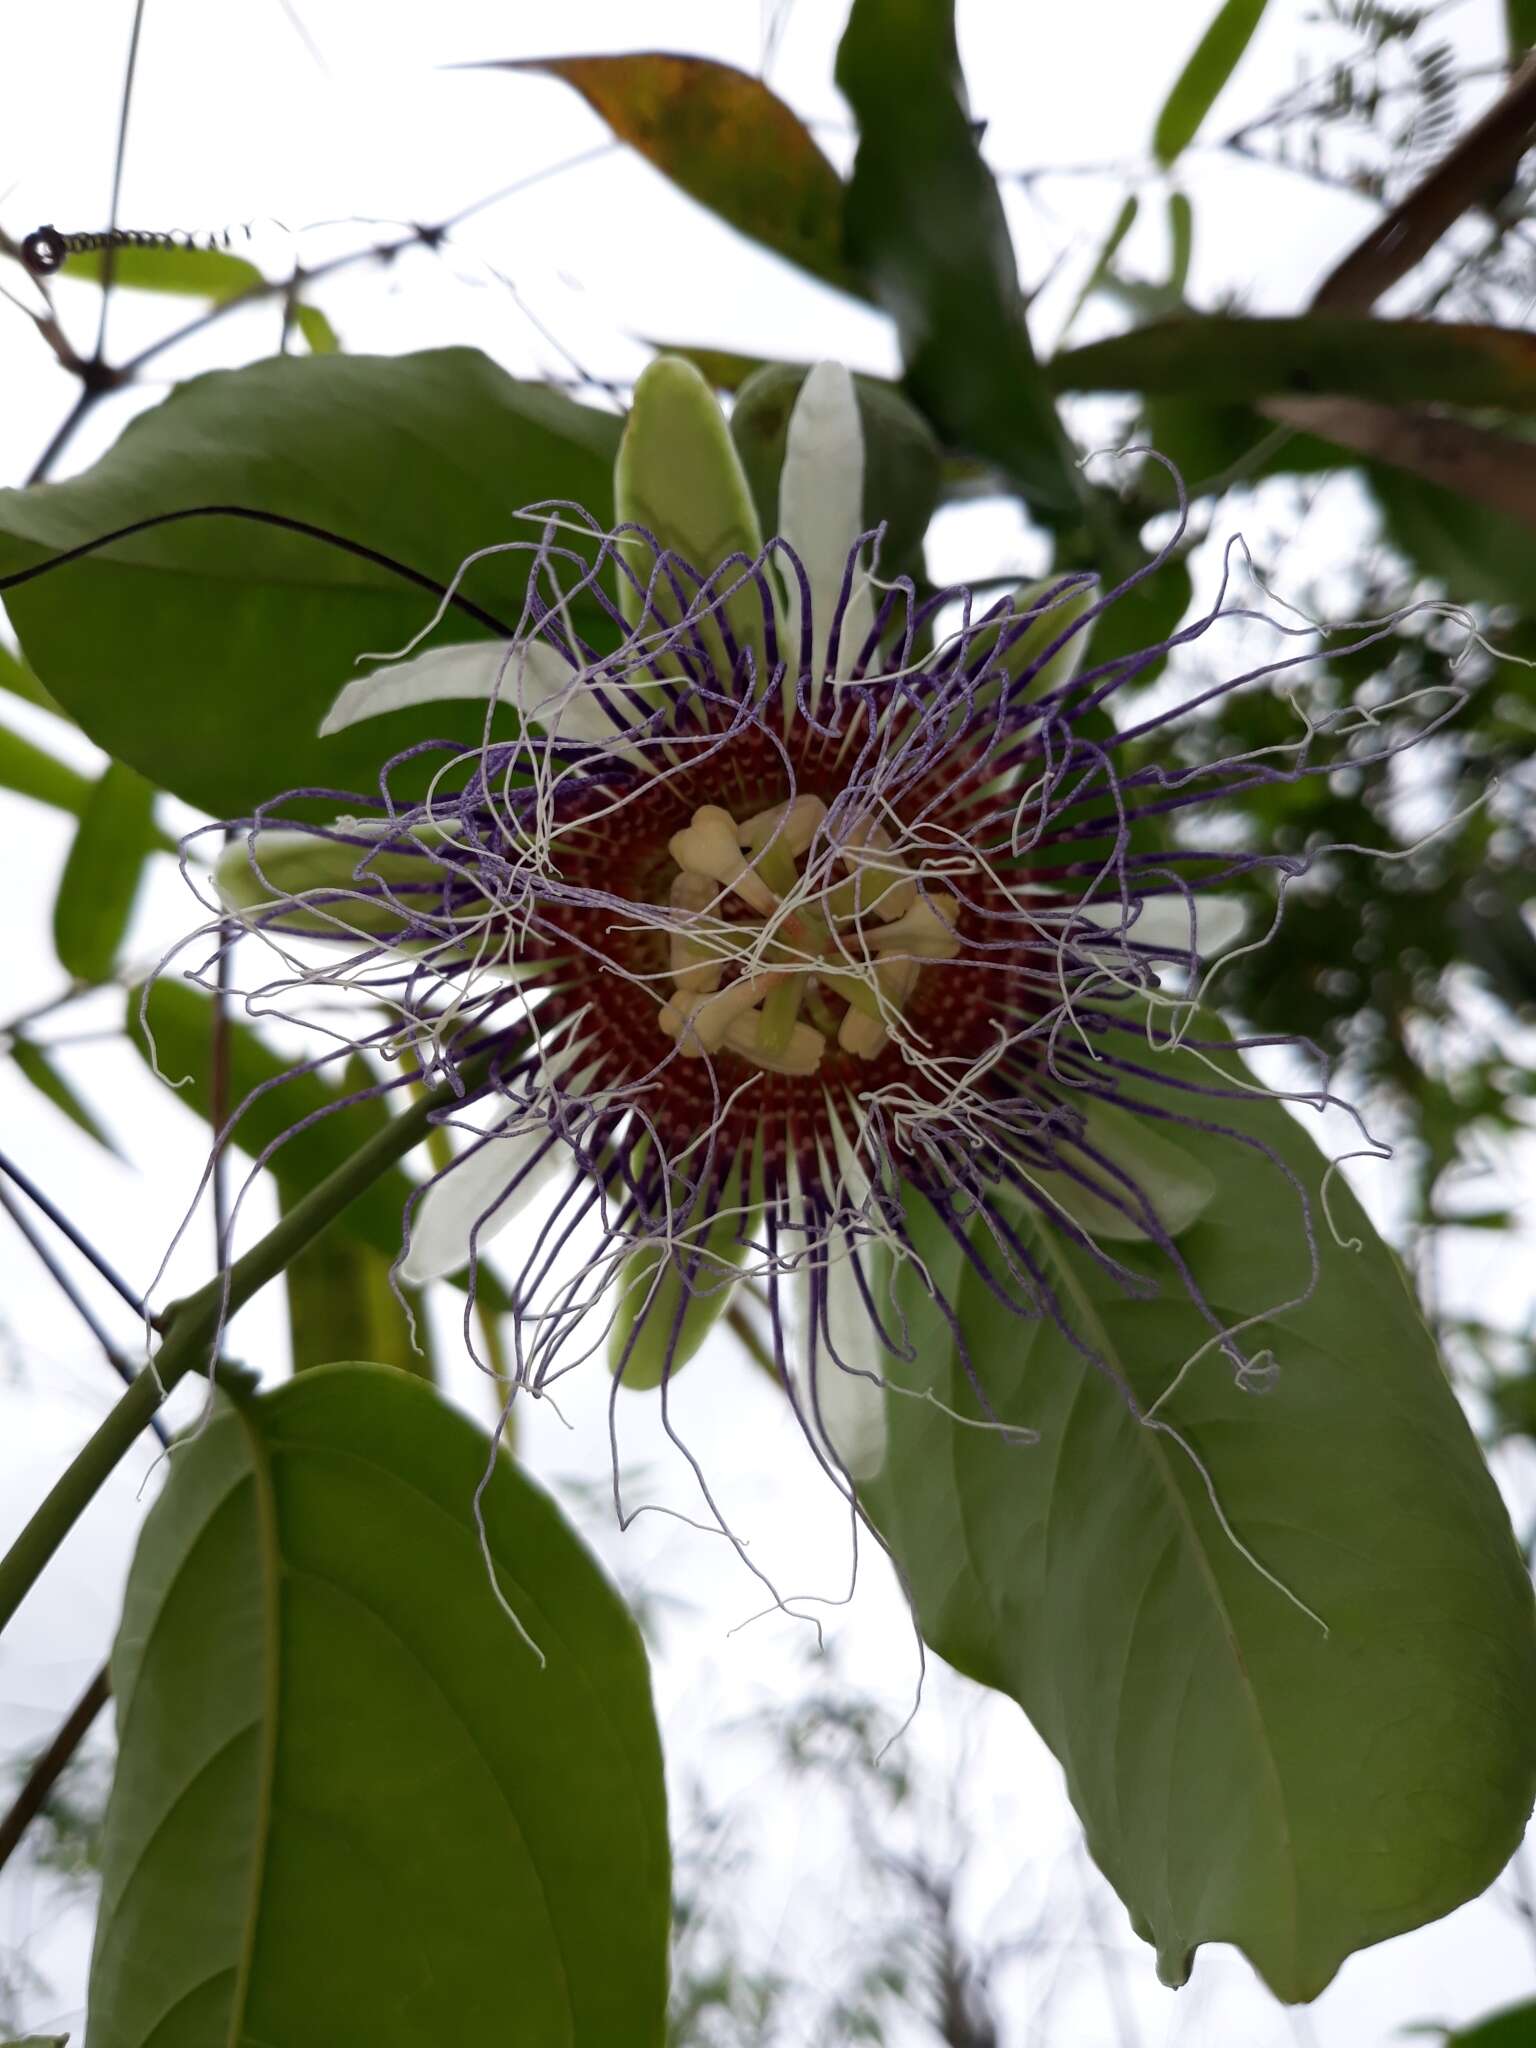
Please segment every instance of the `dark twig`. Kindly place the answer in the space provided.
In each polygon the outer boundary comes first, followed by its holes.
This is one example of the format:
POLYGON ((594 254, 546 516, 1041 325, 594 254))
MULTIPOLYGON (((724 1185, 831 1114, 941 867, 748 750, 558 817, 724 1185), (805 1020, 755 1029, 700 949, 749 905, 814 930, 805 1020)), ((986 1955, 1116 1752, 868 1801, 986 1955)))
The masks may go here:
MULTIPOLYGON (((109 208, 108 233, 110 237, 118 228, 121 188, 126 156, 127 133, 134 88, 145 0, 136 0, 122 93, 109 208)), ((99 370, 104 363, 109 304, 115 275, 116 245, 109 238, 102 252, 101 291, 97 338, 92 367, 99 370)))
MULTIPOLYGON (((0 1205, 94 1338, 111 1366, 126 1386, 137 1376, 134 1370, 51 1252, 1 1183, 0 1205)), ((168 1446, 170 1438, 157 1415, 151 1425, 162 1444, 168 1446)))
POLYGON ((417 225, 398 238, 344 253, 306 270, 296 266, 291 276, 276 280, 262 280, 220 301, 149 344, 115 368, 100 360, 73 366, 83 382, 81 391, 30 474, 29 483, 42 481, 101 397, 130 383, 149 363, 178 344, 200 334, 238 310, 280 296, 292 301, 302 290, 351 267, 370 262, 389 264, 411 247, 439 248, 454 229, 480 212, 538 184, 612 152, 618 145, 605 141, 527 175, 471 203, 436 224, 417 225))
POLYGON ((54 464, 76 431, 103 394, 96 381, 84 382, 70 409, 55 431, 27 477, 30 486, 46 480, 54 464))
POLYGON ((48 1746, 34 1764, 6 1815, 0 1821, 0 1870, 6 1863, 32 1821, 36 1818, 110 1696, 110 1670, 104 1665, 96 1674, 48 1746))
POLYGON ((1514 76, 1506 90, 1421 181, 1334 267, 1313 296, 1312 311, 1364 314, 1395 281, 1410 272, 1464 213, 1478 204, 1488 204, 1536 140, 1536 57, 1533 53, 1514 76))
POLYGON ((56 1012, 86 994, 94 992, 101 984, 75 979, 63 992, 32 1005, 0 1024, 0 1038, 8 1037, 43 1018, 56 1012))
POLYGON ((146 1304, 110 1264, 29 1177, 4 1154, 0 1152, 0 1172, 22 1192, 74 1246, 131 1308, 138 1317, 158 1328, 158 1319, 150 1315, 146 1304))
MULTIPOLYGON (((208 1112, 211 1130, 223 1132, 229 1111, 229 1087, 230 1035, 228 1005, 231 981, 231 953, 234 941, 234 924, 227 919, 222 925, 211 1016, 210 1075, 208 1112)), ((221 1269, 228 1256, 227 1236, 229 1221, 228 1186, 228 1146, 221 1145, 216 1149, 212 1169, 212 1198, 216 1266, 221 1269)), ((224 836, 226 847, 238 836, 227 828, 224 836)))

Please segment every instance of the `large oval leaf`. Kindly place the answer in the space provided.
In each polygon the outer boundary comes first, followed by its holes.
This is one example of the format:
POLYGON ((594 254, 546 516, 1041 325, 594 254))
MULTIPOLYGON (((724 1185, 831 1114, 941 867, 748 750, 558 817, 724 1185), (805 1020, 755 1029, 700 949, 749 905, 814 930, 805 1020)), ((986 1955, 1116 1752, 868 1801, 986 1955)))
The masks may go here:
MULTIPOLYGON (((1215 1105, 1212 1120, 1262 1138, 1309 1190, 1322 1273, 1310 1299, 1244 1334, 1250 1352, 1272 1345, 1280 1372, 1269 1393, 1244 1393, 1217 1351, 1195 1364, 1164 1412, 1202 1459, 1232 1533, 1224 1531, 1197 1466, 1175 1440, 1137 1421, 1121 1392, 1046 1319, 1013 1318, 972 1271, 930 1209, 913 1217, 921 1251, 958 1310, 978 1373, 1000 1417, 1040 1433, 1034 1446, 953 1424, 926 1402, 890 1399, 890 1455, 869 1499, 913 1589, 923 1634, 950 1662, 1018 1699, 1060 1760, 1092 1852, 1177 1984, 1201 1941, 1235 1942, 1282 1999, 1314 1997, 1350 1952, 1442 1914, 1488 1885, 1519 1840, 1536 1788, 1536 1640, 1531 1589, 1505 1511, 1395 1262, 1342 1184, 1329 1190, 1335 1220, 1358 1251, 1334 1243, 1318 1200, 1324 1165, 1302 1129, 1280 1108, 1252 1097, 1215 1105)), ((1304 1291, 1309 1262, 1297 1194, 1276 1166, 1231 1139, 1179 1129, 1175 1135, 1217 1180, 1218 1195, 1178 1245, 1219 1314, 1236 1322, 1304 1291)), ((1158 1299, 1129 1300, 1086 1252, 1039 1232, 1041 1265, 1077 1334, 1149 1404, 1211 1333, 1152 1249, 1115 1245, 1117 1257, 1162 1281, 1158 1299)), ((978 1410, 944 1325, 918 1290, 903 1283, 918 1360, 940 1360, 933 1391, 967 1416, 978 1410)), ((1185 1053, 1166 1058, 1179 1080, 1211 1078, 1185 1053)))
MULTIPOLYGON (((151 516, 215 504, 269 511, 328 529, 445 584, 476 549, 538 539, 538 525, 512 517, 516 508, 551 497, 579 500, 603 524, 612 523, 612 467, 621 423, 538 386, 515 382, 476 350, 453 349, 399 358, 284 358, 196 379, 132 423, 102 461, 76 480, 0 495, 0 574, 151 516)), ((371 791, 387 756, 424 736, 421 712, 400 712, 321 740, 317 725, 362 652, 399 647, 432 617, 434 594, 324 542, 232 517, 183 522, 141 534, 13 590, 6 600, 30 663, 46 685, 103 749, 214 816, 241 816, 286 789, 312 785, 371 791)), ((528 556, 498 554, 469 573, 465 594, 511 626, 518 621, 528 556)), ((430 734, 473 741, 483 729, 483 706, 432 707, 430 734)), ((464 641, 482 629, 456 615, 440 637, 464 641)), ((601 639, 604 621, 592 606, 577 607, 579 625, 601 639)))
POLYGON ((1139 391, 1154 395, 1197 396, 1206 404, 1284 395, 1344 394, 1392 404, 1426 401, 1536 412, 1536 336, 1488 325, 1376 319, 1329 313, 1286 317, 1201 316, 1168 319, 1055 355, 1044 368, 1049 384, 1058 392, 1139 391))
POLYGON ((573 86, 612 130, 687 194, 747 236, 840 289, 856 292, 861 288, 844 261, 842 247, 842 185, 837 173, 799 117, 760 78, 710 58, 650 51, 619 54, 508 60, 488 67, 550 74, 573 86))
POLYGON ((89 2048, 207 2048, 213 2043, 414 2048, 515 2040, 532 2048, 636 2048, 663 2038, 669 1873, 661 1763, 643 1652, 631 1617, 547 1498, 502 1457, 482 1501, 498 1586, 548 1660, 543 1668, 499 1605, 477 1537, 471 1501, 489 1455, 485 1437, 417 1380, 374 1366, 321 1368, 221 1414, 174 1453, 170 1481, 143 1528, 112 1662, 121 1751, 105 1827, 102 1904, 91 1971, 89 2048))
POLYGON ((899 329, 908 390, 947 442, 996 462, 1034 505, 1059 511, 1079 504, 1080 484, 1029 338, 1013 247, 1003 205, 964 102, 951 0, 855 0, 838 52, 835 79, 859 119, 860 141, 846 203, 847 247, 899 329))

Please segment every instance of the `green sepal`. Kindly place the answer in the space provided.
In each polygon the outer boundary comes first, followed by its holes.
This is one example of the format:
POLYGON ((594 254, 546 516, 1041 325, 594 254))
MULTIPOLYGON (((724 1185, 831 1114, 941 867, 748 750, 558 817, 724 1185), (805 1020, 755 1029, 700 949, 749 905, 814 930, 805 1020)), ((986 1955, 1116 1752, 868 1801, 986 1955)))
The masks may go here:
MULTIPOLYGON (((886 381, 854 374, 852 378, 864 443, 863 517, 866 525, 886 524, 881 566, 883 575, 922 571, 922 541, 939 498, 943 454, 929 425, 907 399, 886 381)), ((778 530, 779 489, 791 414, 810 366, 769 363, 761 366, 742 384, 731 416, 730 433, 747 476, 764 532, 778 530)))
MULTIPOLYGON (((662 356, 649 365, 638 380, 615 464, 615 498, 618 520, 638 524, 708 581, 728 558, 738 553, 754 560, 763 542, 750 488, 720 407, 701 372, 680 357, 662 356)), ((722 610, 739 647, 751 649, 760 676, 764 658, 762 606, 756 584, 748 579, 722 610)), ((631 540, 624 555, 643 587, 639 593, 622 577, 619 595, 625 618, 639 626, 645 609, 643 593, 656 567, 648 548, 631 540)), ((663 575, 652 585, 648 624, 659 632, 683 615, 675 594, 663 575)), ((712 615, 701 622, 701 638, 723 675, 727 673, 724 640, 712 615)), ((728 572, 712 589, 728 588, 739 572, 728 572)))
MULTIPOLYGON (((1027 628, 1001 653, 989 672, 992 677, 1003 675, 1014 682, 1026 674, 1062 634, 1102 599, 1097 583, 1087 582, 1062 590, 1052 601, 1050 594, 1063 580, 1058 576, 1018 586, 1012 596, 1009 613, 974 636, 971 659, 978 660, 989 644, 996 645, 1016 620, 1043 606, 1027 628)), ((1083 665, 1084 656, 1094 629, 1092 624, 1075 633, 1030 677, 1030 698, 1039 699, 1067 684, 1083 665)))
MULTIPOLYGON (((1185 1147, 1142 1118, 1098 1100, 1082 1106, 1084 1144, 1111 1161, 1146 1199, 1166 1234, 1176 1240, 1199 1219, 1216 1195, 1217 1183, 1211 1171, 1185 1147)), ((1063 1172, 1053 1171, 1031 1176, 1042 1194, 1094 1239, 1121 1243, 1146 1242, 1151 1233, 1132 1217, 1063 1172)), ((1134 1207, 1136 1197, 1093 1159, 1073 1147, 1069 1161, 1134 1207)))
POLYGON ((675 1375, 694 1356, 730 1302, 736 1285, 735 1274, 748 1249, 761 1196, 760 1172, 753 1170, 750 1201, 742 1213, 742 1169, 735 1165, 717 1195, 705 1194, 676 1233, 672 1248, 648 1246, 631 1255, 621 1270, 617 1309, 609 1340, 609 1368, 627 1388, 650 1392, 675 1375), (679 1273, 679 1260, 696 1257, 688 1283, 679 1273))
MULTIPOLYGON (((432 852, 371 851, 368 847, 277 827, 255 833, 255 857, 261 872, 253 865, 251 837, 243 834, 231 840, 219 857, 214 878, 220 898, 231 911, 256 924, 263 914, 283 905, 281 921, 286 932, 335 939, 350 936, 388 936, 400 930, 403 915, 397 891, 442 882, 443 867, 432 852), (377 885, 387 885, 388 894, 372 894, 377 885), (308 908, 306 898, 320 898, 308 908)), ((452 837, 448 828, 412 823, 409 835, 426 849, 445 844, 452 837)), ((473 899, 455 908, 471 918, 486 906, 483 899, 473 899)), ((431 893, 412 898, 430 915, 438 906, 431 893)))

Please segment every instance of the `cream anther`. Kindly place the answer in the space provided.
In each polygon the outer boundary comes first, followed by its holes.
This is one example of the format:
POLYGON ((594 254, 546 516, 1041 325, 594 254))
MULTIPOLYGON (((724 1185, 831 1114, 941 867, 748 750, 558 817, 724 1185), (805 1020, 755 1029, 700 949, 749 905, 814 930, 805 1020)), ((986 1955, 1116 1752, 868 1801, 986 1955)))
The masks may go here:
POLYGON ((739 823, 724 805, 702 804, 668 844, 679 869, 669 884, 668 960, 673 987, 658 1022, 686 1058, 702 1059, 726 1049, 766 1072, 799 1077, 817 1073, 834 1034, 839 1049, 861 1060, 875 1060, 890 1044, 927 961, 951 959, 961 951, 958 897, 931 887, 894 848, 892 833, 867 812, 830 852, 846 874, 828 886, 812 849, 824 827, 828 808, 821 798, 803 794, 764 808, 739 823), (757 914, 751 922, 723 900, 734 893, 757 914), (800 1015, 808 1003, 814 1024, 800 1015))
POLYGON ((662 1009, 659 1022, 668 1035, 678 1039, 683 1055, 696 1058, 720 1050, 732 1022, 753 1008, 771 988, 776 977, 769 975, 744 976, 715 993, 682 996, 662 1009))
POLYGON ((877 952, 899 952, 925 958, 950 959, 960 951, 960 942, 956 927, 959 908, 957 899, 947 894, 935 892, 915 901, 902 917, 868 936, 868 945, 877 952))
MULTIPOLYGON (((712 993, 720 987, 724 962, 718 945, 702 944, 685 929, 673 929, 669 934, 670 971, 676 988, 687 993, 712 993)), ((708 912, 717 901, 719 892, 711 878, 697 873, 680 872, 673 877, 669 894, 670 907, 692 921, 708 912)))
POLYGON ((782 846, 789 854, 798 855, 806 851, 826 814, 827 807, 819 797, 807 794, 757 813, 738 827, 740 842, 755 855, 768 845, 782 846))
POLYGON ((904 859, 893 852, 889 834, 870 818, 859 819, 847 836, 843 858, 847 870, 856 877, 859 914, 873 914, 888 922, 900 917, 911 907, 917 892, 904 859))
POLYGON ((669 850, 680 869, 727 885, 761 915, 768 916, 777 908, 777 899, 741 853, 737 824, 729 811, 719 806, 707 805, 695 810, 690 826, 670 837, 669 850))
POLYGON ((725 1044, 766 1071, 788 1075, 809 1075, 817 1070, 826 1048, 825 1035, 808 1024, 798 1021, 793 1025, 788 1045, 781 1050, 770 1054, 764 1051, 759 1042, 760 1013, 754 1011, 732 1021, 725 1034, 725 1044))
MULTIPOLYGON (((850 1006, 839 1028, 838 1043, 842 1049, 864 1059, 871 1059, 883 1050, 889 1039, 889 1026, 883 1017, 873 1016, 862 1010, 850 1006)), ((876 972, 883 1008, 900 1011, 916 984, 920 969, 916 960, 900 960, 881 963, 876 972)))

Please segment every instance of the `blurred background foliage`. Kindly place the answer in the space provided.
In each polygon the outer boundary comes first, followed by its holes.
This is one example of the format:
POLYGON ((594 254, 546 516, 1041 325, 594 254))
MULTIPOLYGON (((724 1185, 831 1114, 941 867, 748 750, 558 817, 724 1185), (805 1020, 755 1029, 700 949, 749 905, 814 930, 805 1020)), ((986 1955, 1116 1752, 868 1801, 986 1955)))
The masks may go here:
MULTIPOLYGON (((950 10, 932 0, 856 0, 836 71, 860 138, 845 179, 798 115, 758 79, 703 58, 649 55, 537 60, 681 189, 766 250, 890 315, 905 364, 899 390, 865 377, 860 392, 893 525, 886 566, 920 573, 929 510, 997 499, 1014 505, 1061 570, 1092 565, 1111 580, 1160 562, 1100 628, 1094 660, 1165 637, 1209 599, 1222 537, 1252 519, 1261 577, 1328 484, 1353 490, 1359 545, 1317 588, 1285 593, 1315 631, 1298 674, 1313 714, 1355 715, 1334 773, 1235 791, 1225 820, 1234 849, 1386 848, 1390 862, 1330 853, 1289 893, 1286 919, 1266 947, 1225 964, 1215 993, 1245 1028, 1304 1035, 1338 1066, 1336 1084, 1393 1143, 1400 1238, 1449 1361, 1487 1435, 1536 1436, 1536 1360, 1531 1334, 1441 1297, 1447 1233, 1472 1230, 1513 1251, 1510 1150, 1531 1129, 1536 1070, 1536 345, 1528 329, 1536 294, 1536 7, 1506 0, 1507 51, 1495 66, 1461 56, 1453 8, 1322 0, 1301 45, 1318 53, 1265 109, 1223 133, 1212 110, 1265 12, 1264 0, 1224 0, 1131 159, 1103 242, 1074 252, 1081 288, 1049 348, 1027 318, 1040 278, 1019 278, 1002 193, 1051 170, 993 165, 961 80, 950 10), (1354 247, 1318 252, 1321 284, 1289 317, 1249 317, 1236 291, 1191 300, 1191 255, 1202 226, 1179 171, 1197 134, 1204 146, 1369 200, 1377 223, 1354 247), (1455 705, 1433 740, 1382 776, 1349 767, 1389 743, 1415 693, 1417 709, 1455 705), (1168 260, 1159 276, 1129 266, 1131 229, 1161 217, 1168 260), (1176 465, 1188 496, 1188 524, 1176 528, 1169 474, 1145 449, 1176 465), (1370 647, 1343 653, 1359 620, 1384 622, 1370 647)), ((903 2039, 919 2015, 932 2041, 981 2048, 1007 2038, 989 1987, 998 1956, 968 1946, 951 1910, 966 1841, 942 1786, 914 1784, 877 1746, 866 1711, 819 1671, 795 1721, 772 1732, 783 1771, 826 1792, 886 1911, 836 1985, 748 1967, 729 1903, 738 1842, 701 1791, 678 1817, 675 2048, 903 2039)), ((75 999, 116 979, 144 866, 170 848, 166 804, 133 769, 113 763, 93 782, 7 717, 0 699, 0 787, 79 820, 55 893, 55 985, 6 993, 2 1044, 19 1077, 100 1144, 113 1142, 56 1059, 75 999)), ((327 275, 452 238, 451 220, 274 277, 227 250, 125 250, 70 259, 67 272, 110 289, 169 295, 165 337, 118 363, 67 334, 46 284, 23 275, 20 231, 0 236, 4 290, 79 386, 29 481, 57 475, 79 424, 186 335, 255 300, 281 307, 283 351, 345 351, 323 302, 327 275)), ((345 1218, 337 1243, 288 1276, 295 1364, 335 1354, 332 1329, 371 1330, 371 1355, 426 1371, 384 1282, 404 1186, 398 1178, 345 1218)), ((284 1056, 211 1000, 163 984, 152 1017, 168 1073, 194 1073, 193 1096, 214 1123, 284 1056)), ((692 342, 684 293, 666 345, 687 351, 735 407, 733 431, 766 506, 798 369, 692 342)), ((1231 693, 1182 731, 1188 765, 1296 740, 1297 714, 1278 689, 1231 693)), ((95 1753, 53 1787, 30 1854, 56 1875, 89 1872, 103 1772, 95 1753)), ((67 716, 14 653, 0 650, 0 690, 49 719, 67 716)), ((285 1204, 328 1166, 324 1124, 285 1155, 285 1204)), ((1116 717, 1132 722, 1165 685, 1157 662, 1120 696, 1116 717)), ((503 1301, 482 1277, 479 1323, 494 1360, 503 1301)), ((1536 2040, 1529 2011, 1461 2039, 1536 2040)), ((0 2024, 21 1990, 19 1960, 0 1982, 0 2024)), ((1253 891, 1251 925, 1266 930, 1273 904, 1253 891)), ((1037 1938, 1023 1925, 998 1950, 1037 1938)))

